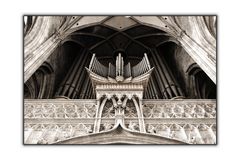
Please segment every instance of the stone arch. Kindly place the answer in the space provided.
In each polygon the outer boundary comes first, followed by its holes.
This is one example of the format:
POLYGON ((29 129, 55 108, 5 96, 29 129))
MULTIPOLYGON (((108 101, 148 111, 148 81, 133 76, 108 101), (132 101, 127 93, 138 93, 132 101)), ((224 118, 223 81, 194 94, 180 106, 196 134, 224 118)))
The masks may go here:
POLYGON ((37 99, 50 98, 52 94, 53 89, 54 77, 54 71, 52 67, 48 62, 44 62, 41 66, 31 77, 24 85, 24 95, 26 96, 25 98, 33 99, 37 99))
POLYGON ((195 62, 194 64, 190 65, 186 72, 188 74, 189 86, 190 95, 192 98, 205 99, 216 99, 216 86, 209 78, 201 68, 195 62))

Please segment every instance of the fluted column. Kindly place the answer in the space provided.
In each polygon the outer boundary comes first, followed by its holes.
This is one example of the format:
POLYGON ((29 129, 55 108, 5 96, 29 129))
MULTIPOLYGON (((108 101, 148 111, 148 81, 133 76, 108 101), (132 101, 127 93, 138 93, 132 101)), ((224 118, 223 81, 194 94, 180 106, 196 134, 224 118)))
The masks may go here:
POLYGON ((138 96, 137 99, 134 97, 132 99, 137 111, 138 118, 139 124, 139 128, 141 133, 145 133, 146 132, 144 120, 142 109, 142 104, 138 96))

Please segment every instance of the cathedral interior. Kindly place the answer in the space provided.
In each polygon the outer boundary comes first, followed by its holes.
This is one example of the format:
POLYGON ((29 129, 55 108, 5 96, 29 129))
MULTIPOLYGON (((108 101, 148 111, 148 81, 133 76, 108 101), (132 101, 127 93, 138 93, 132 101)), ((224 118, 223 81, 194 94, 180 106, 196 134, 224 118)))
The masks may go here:
MULTIPOLYGON (((33 25, 40 21, 44 21, 45 16, 25 16, 24 31, 24 40, 25 44, 24 61, 26 67, 30 66, 31 73, 24 70, 24 77, 27 77, 24 83, 24 144, 90 144, 123 144, 127 143, 140 144, 216 144, 216 83, 208 71, 208 66, 204 68, 202 63, 189 52, 195 44, 191 43, 187 45, 178 38, 185 37, 181 34, 192 35, 196 28, 189 26, 190 20, 186 23, 187 16, 178 19, 173 16, 160 16, 161 23, 171 21, 162 25, 162 29, 153 25, 139 22, 143 16, 138 19, 130 16, 109 16, 98 23, 90 23, 81 16, 69 16, 47 17, 49 26, 33 25), (97 58, 96 68, 104 75, 100 68, 107 68, 117 63, 119 53, 121 53, 122 62, 132 70, 132 77, 137 72, 144 74, 143 69, 149 64, 149 68, 153 68, 145 87, 143 84, 143 89, 138 91, 142 96, 130 95, 136 98, 127 98, 125 108, 121 106, 125 112, 117 116, 117 106, 122 105, 127 94, 118 96, 119 88, 114 90, 111 97, 105 94, 99 98, 98 92, 88 71, 93 55, 97 58), (57 45, 50 51, 44 43, 48 41, 49 37, 56 37, 57 45), (49 52, 45 59, 40 56, 34 59, 35 54, 39 54, 38 47, 47 48, 45 52, 49 52), (176 37, 172 18, 178 26, 186 29, 176 37), (39 31, 41 27, 45 30, 39 38, 34 32, 39 31), (42 37, 42 43, 33 45, 30 41, 41 41, 42 37), (122 135, 132 138, 132 140, 124 139, 122 135), (145 63, 140 63, 145 56, 147 57, 145 63), (31 34, 35 34, 35 38, 30 39, 31 34), (114 105, 115 100, 117 105, 114 105)), ((214 17, 207 17, 201 16, 210 35, 215 38, 216 35, 214 17)), ((208 54, 209 64, 215 62, 214 57, 208 54)), ((127 85, 136 83, 131 81, 125 84, 125 90, 129 89, 127 85)), ((209 47, 202 45, 203 50, 209 47)), ((121 85, 121 82, 116 82, 115 85, 121 85)), ((103 84, 108 86, 111 81, 103 84)), ((200 52, 196 48, 196 55, 200 52)))

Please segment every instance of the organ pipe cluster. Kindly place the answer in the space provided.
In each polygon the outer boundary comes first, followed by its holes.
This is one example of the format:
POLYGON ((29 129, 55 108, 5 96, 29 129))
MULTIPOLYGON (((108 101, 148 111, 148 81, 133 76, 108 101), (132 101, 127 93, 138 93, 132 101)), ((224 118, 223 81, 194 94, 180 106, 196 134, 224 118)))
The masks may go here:
POLYGON ((151 53, 152 57, 150 60, 151 64, 153 64, 154 67, 155 65, 155 72, 151 78, 149 83, 148 88, 145 94, 145 97, 151 99, 153 96, 154 100, 156 98, 170 99, 178 97, 184 97, 184 94, 179 86, 179 85, 172 73, 170 69, 163 56, 160 54, 155 50, 153 50, 152 55, 151 53), (160 93, 162 94, 157 94, 160 93), (154 82, 155 80, 155 84, 154 82))
POLYGON ((67 74, 61 84, 56 94, 55 95, 56 98, 63 97, 71 99, 90 99, 95 97, 92 87, 91 81, 90 80, 85 69, 85 67, 88 63, 89 65, 89 56, 88 52, 90 52, 86 49, 82 49, 82 50, 78 56, 73 63, 67 74))

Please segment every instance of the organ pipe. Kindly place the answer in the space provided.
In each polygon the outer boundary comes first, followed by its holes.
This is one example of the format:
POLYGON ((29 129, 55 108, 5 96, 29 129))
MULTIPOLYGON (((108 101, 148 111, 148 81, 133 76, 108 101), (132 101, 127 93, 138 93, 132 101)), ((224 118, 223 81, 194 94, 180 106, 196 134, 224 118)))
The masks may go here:
POLYGON ((87 89, 89 81, 88 77, 86 81, 85 79, 85 83, 83 83, 83 89, 82 87, 81 91, 79 98, 81 99, 84 99, 86 94, 87 89))
POLYGON ((175 84, 180 95, 180 96, 184 96, 184 94, 179 86, 178 82, 177 82, 172 73, 168 65, 167 64, 165 59, 163 57, 163 62, 165 65, 168 72, 172 78, 174 83, 175 83, 175 84))
POLYGON ((62 88, 61 86, 59 90, 56 94, 66 96, 70 98, 75 98, 79 92, 80 89, 83 81, 87 74, 86 73, 84 69, 84 68, 89 61, 87 58, 88 58, 88 53, 86 49, 85 49, 75 61, 72 66, 67 75, 64 79, 63 83, 64 85, 62 88))
POLYGON ((150 95, 149 94, 150 98, 152 98, 154 97, 154 92, 152 86, 152 82, 151 84, 150 79, 148 83, 149 87, 149 91, 150 95))
POLYGON ((86 99, 91 99, 91 93, 92 89, 91 80, 89 78, 89 82, 86 94, 86 99))
POLYGON ((79 98, 80 90, 81 92, 81 86, 84 84, 82 84, 86 77, 87 77, 87 74, 84 70, 84 72, 79 78, 79 80, 75 90, 72 98, 79 98))
POLYGON ((163 95, 162 94, 161 89, 158 83, 157 84, 158 79, 157 81, 156 76, 155 74, 151 74, 153 75, 151 76, 152 78, 153 83, 154 81, 153 85, 154 83, 154 87, 156 91, 157 96, 158 100, 160 98, 161 99, 165 96, 163 95))
POLYGON ((97 54, 94 53, 91 60, 89 65, 89 69, 92 69, 93 62, 95 58, 95 55, 97 54))
POLYGON ((184 96, 184 95, 176 80, 175 79, 175 78, 172 73, 169 67, 168 66, 168 65, 162 55, 158 54, 157 54, 159 58, 160 62, 162 65, 164 69, 164 71, 166 74, 172 90, 175 94, 175 96, 184 96))
POLYGON ((153 55, 153 60, 155 60, 155 64, 157 64, 157 69, 159 72, 159 74, 162 80, 164 87, 164 92, 167 92, 169 95, 171 99, 173 97, 171 92, 171 88, 170 90, 169 85, 165 76, 159 63, 160 63, 158 60, 156 55, 155 54, 151 54, 153 55))
POLYGON ((61 85, 56 94, 56 96, 60 95, 64 95, 65 92, 67 92, 68 85, 70 85, 69 82, 69 80, 68 80, 71 75, 72 71, 73 73, 76 67, 76 65, 80 64, 79 63, 79 60, 82 56, 82 54, 79 54, 79 55, 75 60, 73 64, 69 70, 67 74, 64 78, 64 79, 61 84, 61 85))
POLYGON ((124 65, 123 56, 121 59, 121 71, 122 69, 121 76, 125 75, 124 74, 124 65))
POLYGON ((66 95, 68 90, 69 90, 69 88, 72 83, 77 71, 78 71, 78 69, 81 64, 81 60, 84 55, 84 54, 81 53, 81 55, 79 59, 78 60, 78 61, 69 77, 65 85, 63 90, 62 95, 66 95))
POLYGON ((156 90, 157 89, 153 80, 153 77, 151 77, 150 80, 149 80, 152 87, 153 93, 154 94, 153 97, 155 99, 159 99, 159 97, 156 90))
POLYGON ((153 60, 155 63, 157 67, 156 67, 159 74, 164 85, 164 96, 167 98, 173 98, 177 96, 184 96, 182 91, 176 81, 175 78, 171 72, 171 71, 168 66, 166 62, 165 61, 164 57, 158 53, 156 49, 154 49, 152 54, 153 56, 153 60))
POLYGON ((174 83, 171 76, 170 76, 169 72, 166 68, 166 64, 164 64, 162 59, 164 58, 159 56, 161 55, 159 55, 155 50, 155 52, 157 56, 156 56, 158 60, 160 63, 161 68, 163 69, 163 73, 165 74, 167 81, 172 90, 175 95, 174 97, 179 95, 178 94, 178 93, 174 83))
POLYGON ((72 84, 72 88, 70 88, 68 95, 68 97, 71 97, 72 99, 71 95, 73 91, 76 87, 77 83, 79 83, 79 79, 83 78, 82 77, 81 74, 84 70, 84 68, 85 64, 83 62, 86 62, 88 56, 87 52, 82 53, 84 54, 83 60, 81 59, 82 60, 78 60, 82 62, 80 66, 79 67, 77 72, 75 76, 72 84))
POLYGON ((155 67, 154 73, 156 73, 151 76, 155 75, 157 80, 155 81, 159 83, 156 84, 159 86, 160 93, 164 96, 163 97, 167 99, 168 98, 166 93, 164 91, 165 89, 163 85, 163 82, 160 76, 158 69, 158 64, 156 64, 154 58, 151 58, 150 60, 155 67))
POLYGON ((150 63, 147 57, 147 55, 148 54, 144 53, 144 56, 146 60, 146 62, 149 68, 147 69, 150 69, 151 68, 150 63))
MULTIPOLYGON (((57 91, 55 95, 57 96, 61 94, 59 93, 61 93, 64 86, 68 78, 72 72, 74 68, 74 67, 78 61, 78 59, 79 59, 81 55, 79 54, 78 58, 75 59, 72 66, 70 67, 69 71, 68 71, 66 76, 64 78, 60 85, 60 87, 57 91)), ((81 50, 82 52, 82 49, 81 50)))

